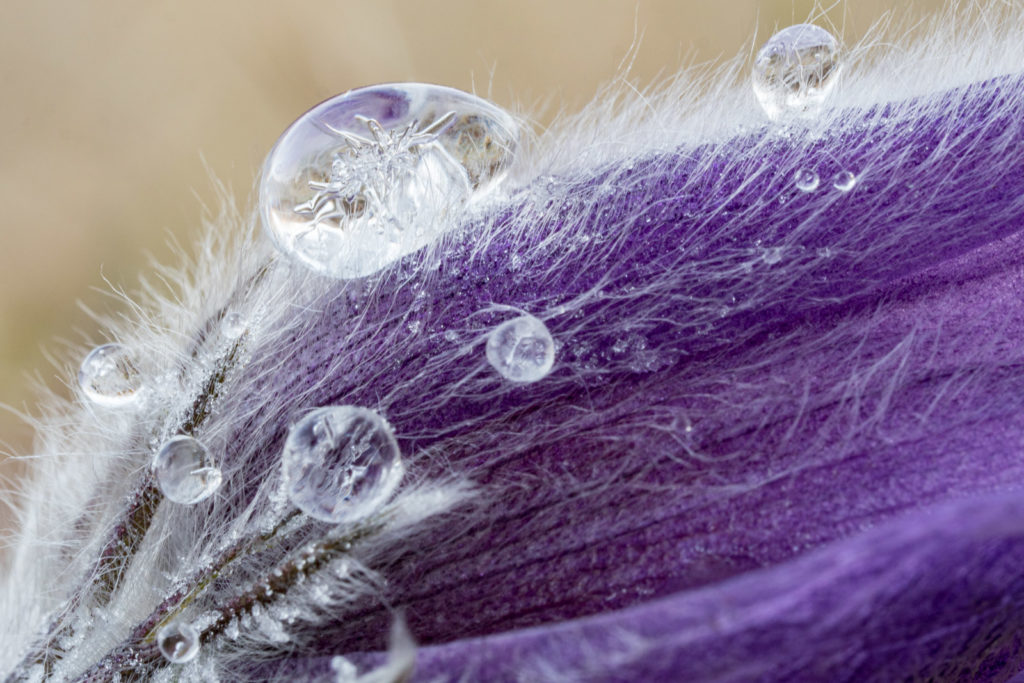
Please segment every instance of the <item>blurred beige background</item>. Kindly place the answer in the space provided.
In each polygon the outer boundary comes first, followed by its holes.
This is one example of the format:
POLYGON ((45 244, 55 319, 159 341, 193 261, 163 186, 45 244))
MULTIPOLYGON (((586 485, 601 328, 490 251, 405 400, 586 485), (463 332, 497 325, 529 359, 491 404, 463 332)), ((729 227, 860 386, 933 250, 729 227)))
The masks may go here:
MULTIPOLYGON (((642 38, 631 77, 640 86, 687 63, 714 61, 750 53, 778 27, 812 18, 853 42, 890 8, 924 15, 942 4, 941 0, 909 2, 866 0, 820 4, 799 0, 558 0, 404 2, 131 0, 8 0, 0 24, 0 204, 4 221, 0 265, 0 402, 32 412, 32 376, 55 388, 68 380, 43 353, 68 358, 67 343, 102 339, 78 304, 109 312, 113 300, 93 288, 109 289, 103 278, 132 292, 149 253, 158 261, 173 260, 169 239, 188 246, 199 229, 202 204, 216 208, 218 201, 209 173, 228 184, 243 206, 251 202, 251 186, 264 156, 282 130, 308 107, 331 95, 356 86, 387 81, 428 81, 476 91, 515 111, 542 111, 541 125, 560 109, 576 110, 613 76, 637 34, 642 38)), ((4 410, 0 414, 0 451, 28 453, 32 431, 4 410)))

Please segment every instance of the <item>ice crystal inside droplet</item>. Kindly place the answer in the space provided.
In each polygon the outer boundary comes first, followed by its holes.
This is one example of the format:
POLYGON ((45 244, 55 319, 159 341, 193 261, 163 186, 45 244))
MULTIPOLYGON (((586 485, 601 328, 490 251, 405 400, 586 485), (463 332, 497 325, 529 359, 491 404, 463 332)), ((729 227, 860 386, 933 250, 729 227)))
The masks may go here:
POLYGON ((753 88, 757 98, 770 118, 777 119, 787 114, 814 115, 836 84, 841 70, 840 47, 835 37, 823 28, 810 24, 799 24, 782 30, 769 39, 757 54, 753 70, 753 88))
POLYGON ((555 352, 553 338, 543 322, 529 314, 501 323, 488 336, 486 346, 486 356, 491 365, 505 378, 517 382, 529 383, 538 381, 547 375, 553 367, 555 352))
POLYGON ((849 171, 844 170, 836 174, 833 180, 833 188, 842 192, 848 192, 853 189, 857 181, 855 174, 849 171))
POLYGON ((135 400, 141 387, 141 376, 137 368, 133 353, 129 348, 120 344, 112 343, 100 346, 92 350, 82 362, 78 375, 78 382, 85 396, 97 404, 109 406, 118 406, 127 404, 135 400))
POLYGON ((260 192, 260 207, 265 229, 279 249, 319 273, 344 278, 362 277, 431 242, 453 222, 453 213, 499 181, 513 158, 518 142, 518 126, 507 113, 474 95, 439 86, 412 83, 376 86, 351 91, 321 103, 298 119, 280 138, 265 163, 260 192))
POLYGON ((200 649, 199 633, 195 628, 186 622, 174 621, 160 628, 157 635, 158 646, 162 655, 171 663, 180 664, 187 663, 196 657, 200 649))
POLYGON ((820 181, 818 174, 812 170, 808 169, 801 169, 796 172, 794 180, 797 189, 803 192, 812 192, 818 188, 820 181))
POLYGON ((283 469, 289 497, 296 506, 314 518, 333 523, 357 521, 372 514, 389 499, 401 481, 403 470, 399 449, 390 425, 374 411, 354 406, 333 406, 319 408, 310 413, 292 427, 286 439, 283 452, 283 469))
POLYGON ((185 435, 180 435, 172 438, 163 445, 154 459, 153 468, 160 489, 168 500, 183 504, 194 504, 207 498, 217 490, 223 481, 221 471, 216 467, 208 450, 200 441, 185 435))

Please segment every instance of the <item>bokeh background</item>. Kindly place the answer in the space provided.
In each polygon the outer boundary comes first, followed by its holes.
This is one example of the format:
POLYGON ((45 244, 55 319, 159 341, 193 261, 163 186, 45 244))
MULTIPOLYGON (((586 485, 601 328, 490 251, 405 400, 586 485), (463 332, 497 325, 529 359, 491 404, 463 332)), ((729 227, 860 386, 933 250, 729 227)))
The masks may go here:
MULTIPOLYGON (((799 0, 562 0, 327 1, 91 0, 6 0, 0 26, 0 202, 3 225, 0 252, 0 402, 32 413, 36 382, 60 389, 70 379, 50 358, 69 359, 69 345, 104 339, 83 308, 110 313, 118 308, 109 283, 132 292, 149 260, 174 261, 172 242, 188 247, 199 233, 204 205, 215 211, 220 203, 213 178, 225 183, 243 207, 252 205, 252 188, 263 157, 285 127, 312 104, 349 88, 385 81, 427 81, 472 90, 545 126, 559 111, 576 111, 615 75, 635 40, 639 41, 630 79, 640 87, 685 65, 751 55, 776 28, 813 18, 852 44, 893 8, 903 17, 935 13, 944 0, 853 0, 824 4, 799 0)), ((0 473, 16 473, 20 465, 6 455, 31 452, 32 430, 10 411, 0 411, 0 473)))

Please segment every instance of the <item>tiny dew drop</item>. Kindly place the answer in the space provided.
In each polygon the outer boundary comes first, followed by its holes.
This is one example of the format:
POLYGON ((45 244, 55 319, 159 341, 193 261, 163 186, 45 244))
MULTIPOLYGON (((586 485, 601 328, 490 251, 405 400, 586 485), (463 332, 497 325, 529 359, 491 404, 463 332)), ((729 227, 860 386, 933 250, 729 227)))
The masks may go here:
POLYGON ((503 378, 516 382, 527 383, 536 382, 548 375, 553 366, 555 355, 554 341, 545 324, 540 320, 530 315, 524 315, 517 318, 503 322, 491 331, 486 341, 486 356, 489 362, 503 378))
POLYGON ((841 70, 840 47, 835 37, 823 28, 810 24, 798 24, 784 29, 770 38, 756 55, 753 71, 753 91, 770 119, 777 119, 790 114, 814 116, 836 85, 841 70))
POLYGON ((836 175, 833 179, 833 188, 842 192, 848 192, 853 189, 857 182, 857 178, 855 174, 847 170, 845 170, 836 174, 836 175))
POLYGON ((158 646, 162 655, 171 663, 180 664, 186 663, 192 660, 198 655, 200 648, 199 632, 191 625, 182 621, 174 621, 160 628, 157 635, 158 646))
POLYGON ((356 278, 372 274, 401 257, 427 245, 452 224, 451 214, 498 184, 515 156, 519 138, 518 124, 508 113, 480 98, 455 89, 419 83, 378 85, 350 91, 321 103, 295 121, 280 138, 265 162, 259 195, 260 210, 265 230, 279 250, 318 273, 339 278, 356 278))
POLYGON ((345 405, 318 408, 309 413, 291 428, 285 442, 282 456, 284 476, 289 497, 298 508, 316 519, 333 523, 358 521, 372 514, 390 499, 400 482, 404 472, 399 449, 390 425, 374 411, 361 407, 345 405))
POLYGON ((97 404, 112 407, 127 405, 137 398, 142 383, 133 352, 126 346, 114 342, 94 348, 83 360, 78 373, 78 383, 85 396, 97 404))
POLYGON ((222 320, 221 325, 222 332, 227 338, 232 340, 240 338, 246 331, 248 323, 244 316, 237 312, 232 311, 225 314, 222 320))
POLYGON ((153 468, 159 488, 167 499, 180 504, 195 504, 209 497, 218 489, 222 482, 222 473, 214 464, 208 449, 196 439, 185 435, 179 435, 172 438, 163 445, 154 459, 153 468))
POLYGON ((794 179, 795 185, 799 191, 807 193, 812 192, 819 187, 820 181, 818 174, 812 170, 808 169, 801 169, 796 172, 794 179))

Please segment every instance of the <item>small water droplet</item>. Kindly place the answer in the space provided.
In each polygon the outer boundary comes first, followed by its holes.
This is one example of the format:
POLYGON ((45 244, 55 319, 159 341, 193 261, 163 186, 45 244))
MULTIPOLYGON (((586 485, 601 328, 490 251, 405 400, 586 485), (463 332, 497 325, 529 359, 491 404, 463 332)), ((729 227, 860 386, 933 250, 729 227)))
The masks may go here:
POLYGON ((299 118, 281 137, 265 162, 260 191, 260 207, 265 229, 279 249, 316 272, 342 279, 370 275, 401 257, 430 243, 451 224, 449 214, 493 188, 504 176, 515 155, 519 135, 517 123, 509 114, 480 98, 451 88, 407 82, 356 89, 321 103, 299 118))
POLYGON ((795 187, 802 192, 812 192, 819 187, 820 181, 818 174, 812 170, 808 169, 799 169, 794 176, 795 187))
POLYGON ((836 175, 833 179, 833 188, 842 192, 848 192, 853 189, 857 182, 857 178, 855 174, 847 170, 845 170, 836 174, 836 175))
POLYGON ((248 322, 243 315, 237 312, 229 312, 223 317, 222 324, 222 330, 224 335, 229 339, 239 339, 246 331, 248 326, 248 322))
POLYGON ((90 352, 82 362, 78 375, 78 382, 85 396, 95 403, 111 407, 127 405, 136 399, 142 384, 140 375, 133 352, 126 346, 115 343, 98 346, 90 352))
POLYGON ((772 247, 764 250, 762 254, 762 260, 769 265, 773 265, 778 263, 782 260, 783 250, 781 247, 772 247))
POLYGON ((207 498, 217 490, 223 481, 221 471, 213 464, 213 459, 208 450, 201 442, 187 435, 179 435, 172 438, 163 445, 153 461, 153 469, 160 489, 168 500, 183 504, 195 504, 207 498))
POLYGON ((783 29, 770 38, 757 54, 753 70, 753 87, 755 95, 770 118, 777 119, 785 115, 814 115, 836 85, 841 69, 839 44, 835 37, 823 28, 810 24, 800 24, 783 29))
POLYGON ((552 369, 555 357, 554 341, 544 322, 530 315, 525 315, 503 322, 492 330, 488 336, 486 344, 486 356, 489 362, 501 376, 512 381, 526 383, 535 382, 545 377, 552 369))
POLYGON ((317 519, 328 522, 355 522, 372 514, 391 497, 401 480, 403 468, 399 449, 390 425, 374 411, 356 406, 334 406, 315 409, 291 428, 285 442, 282 458, 286 485, 291 501, 304 512, 317 519))
POLYGON ((192 660, 198 655, 200 648, 199 633, 194 627, 184 621, 174 621, 160 628, 157 635, 158 646, 161 653, 171 663, 179 664, 186 663, 192 660))

